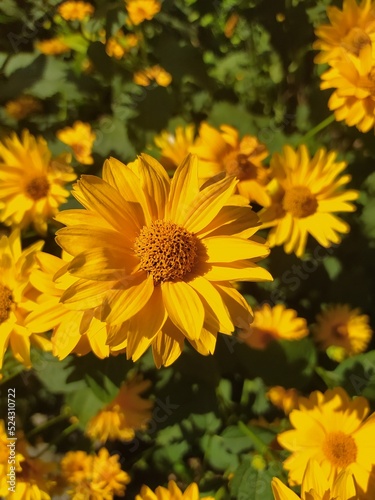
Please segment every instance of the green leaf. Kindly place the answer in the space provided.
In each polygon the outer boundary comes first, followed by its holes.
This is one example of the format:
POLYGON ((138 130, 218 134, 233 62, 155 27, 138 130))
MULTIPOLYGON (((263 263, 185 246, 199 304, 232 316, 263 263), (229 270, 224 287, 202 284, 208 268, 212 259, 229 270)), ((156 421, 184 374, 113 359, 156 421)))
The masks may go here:
POLYGON ((232 498, 239 500, 274 500, 274 498, 271 487, 272 478, 276 475, 276 468, 272 466, 265 470, 259 471, 252 468, 250 459, 245 459, 235 472, 234 476, 230 482, 230 491, 232 498))

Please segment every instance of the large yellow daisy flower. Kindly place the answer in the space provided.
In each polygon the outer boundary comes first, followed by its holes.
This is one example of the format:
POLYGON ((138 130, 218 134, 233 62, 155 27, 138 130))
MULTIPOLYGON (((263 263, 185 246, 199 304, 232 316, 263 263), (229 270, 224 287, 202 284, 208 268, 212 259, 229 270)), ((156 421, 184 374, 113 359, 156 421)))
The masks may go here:
POLYGON ((231 126, 223 125, 217 130, 206 123, 202 123, 199 130, 199 134, 194 145, 190 148, 191 152, 197 155, 200 160, 200 166, 199 173, 202 183, 221 172, 226 172, 227 175, 235 175, 239 180, 237 187, 238 193, 251 201, 254 201, 263 206, 267 206, 271 203, 266 188, 269 178, 269 171, 263 167, 262 162, 268 155, 267 147, 258 141, 257 137, 247 135, 240 139, 238 131, 231 126))
POLYGON ((341 471, 345 469, 353 475, 361 493, 359 497, 364 499, 375 498, 375 474, 375 413, 366 419, 370 410, 368 402, 364 397, 357 397, 353 401, 341 387, 333 390, 327 390, 324 394, 318 391, 313 392, 309 398, 300 398, 298 410, 293 410, 289 417, 294 429, 278 434, 278 441, 283 447, 292 452, 291 456, 284 461, 284 468, 289 471, 289 481, 290 485, 301 484, 305 469, 309 460, 314 459, 319 463, 331 486, 341 471))
POLYGON ((25 227, 32 223, 39 233, 45 234, 47 230, 47 221, 57 213, 60 205, 66 202, 69 192, 63 187, 67 183, 76 179, 73 169, 64 163, 62 159, 52 159, 46 142, 42 137, 36 138, 26 130, 22 134, 21 140, 15 133, 0 143, 0 222, 10 225, 25 227))
POLYGON ((336 162, 337 152, 327 152, 322 148, 311 158, 305 145, 301 145, 296 151, 289 145, 283 147, 283 154, 274 154, 271 161, 271 166, 274 178, 274 191, 272 195, 272 205, 262 210, 259 215, 264 227, 273 227, 268 238, 270 246, 283 245, 286 253, 295 253, 299 258, 304 254, 308 234, 312 235, 323 247, 328 247, 341 241, 340 233, 348 233, 350 229, 349 225, 332 213, 355 211, 354 205, 350 202, 357 199, 359 192, 352 190, 345 191, 341 188, 350 181, 351 177, 342 173, 346 166, 346 162, 336 162))
POLYGON ((229 281, 234 280, 272 280, 271 274, 254 263, 270 253, 266 245, 251 239, 258 227, 258 217, 248 206, 226 206, 238 182, 231 176, 199 190, 197 159, 189 157, 182 163, 171 181, 162 166, 150 156, 143 155, 130 167, 113 158, 104 163, 102 179, 92 176, 83 176, 74 188, 74 195, 87 210, 69 210, 58 215, 58 220, 69 226, 57 232, 57 242, 74 257, 67 272, 81 279, 64 293, 62 300, 73 300, 76 309, 85 309, 87 296, 102 293, 101 319, 109 324, 108 344, 113 347, 126 348, 128 358, 138 359, 152 343, 156 366, 169 365, 181 354, 185 338, 201 353, 206 355, 214 351, 218 332, 231 334, 235 327, 251 321, 251 309, 229 281))
POLYGON ((184 492, 182 492, 175 482, 176 481, 170 480, 167 488, 160 486, 156 488, 155 492, 145 485, 143 485, 139 494, 135 498, 135 500, 200 500, 200 498, 207 500, 214 500, 213 497, 200 497, 198 485, 196 483, 192 483, 188 486, 184 492))

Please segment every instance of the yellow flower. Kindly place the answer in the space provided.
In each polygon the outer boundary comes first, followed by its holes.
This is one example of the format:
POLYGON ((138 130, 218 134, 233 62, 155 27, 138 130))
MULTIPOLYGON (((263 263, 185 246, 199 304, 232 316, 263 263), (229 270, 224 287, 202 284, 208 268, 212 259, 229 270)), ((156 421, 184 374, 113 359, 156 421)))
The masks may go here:
POLYGON ((359 5, 356 0, 344 0, 342 10, 334 6, 327 7, 327 15, 331 23, 318 26, 315 32, 319 39, 313 45, 314 48, 322 52, 315 57, 315 63, 331 63, 336 60, 345 58, 348 54, 359 55, 361 49, 366 45, 370 46, 375 40, 375 12, 372 0, 362 0, 359 5))
POLYGON ((125 4, 126 8, 129 18, 130 22, 134 25, 138 25, 145 20, 150 20, 160 11, 161 7, 161 3, 157 0, 125 0, 125 4))
MULTIPOLYGON (((9 476, 6 475, 10 472, 10 465, 12 465, 17 473, 21 470, 20 465, 20 460, 23 458, 18 451, 17 447, 11 448, 8 446, 12 441, 8 440, 8 436, 5 430, 5 424, 4 420, 0 419, 0 497, 6 497, 8 494, 8 489, 9 485, 6 480, 9 480, 9 476), (14 463, 9 464, 7 459, 14 460, 14 463)), ((10 423, 14 421, 9 420, 10 423)), ((10 416, 13 417, 12 413, 10 416)), ((13 441, 14 443, 17 441, 13 441)))
POLYGON ((333 67, 326 71, 321 77, 322 78, 321 89, 336 88, 328 102, 329 108, 334 111, 336 121, 344 121, 349 126, 356 126, 359 131, 366 132, 374 128, 375 118, 375 58, 372 54, 372 49, 370 45, 367 45, 362 48, 358 57, 349 53, 346 58, 332 63, 333 67))
POLYGON ((63 39, 57 37, 45 40, 41 40, 35 43, 35 47, 42 53, 46 55, 56 55, 68 52, 72 49, 65 43, 63 39))
POLYGON ((96 455, 89 455, 82 451, 68 452, 62 460, 61 463, 62 474, 71 488, 68 492, 72 500, 112 500, 115 495, 124 497, 126 485, 130 482, 130 477, 126 472, 121 470, 121 466, 119 460, 119 455, 110 455, 107 449, 101 448, 96 455))
POLYGON ((108 56, 113 57, 117 59, 121 59, 125 55, 133 48, 137 46, 139 42, 139 36, 131 33, 125 35, 120 29, 116 34, 116 35, 109 38, 106 44, 106 52, 108 56))
POLYGON ((228 38, 232 38, 233 35, 237 26, 240 17, 237 12, 233 12, 228 18, 225 24, 224 31, 225 36, 228 38))
POLYGON ((57 131, 56 136, 62 142, 70 146, 77 161, 85 165, 88 164, 93 164, 93 158, 91 155, 93 144, 96 138, 96 134, 92 130, 90 124, 79 121, 75 121, 72 127, 65 127, 64 129, 57 131))
POLYGON ((268 171, 263 167, 262 162, 269 154, 266 148, 255 136, 246 135, 240 140, 238 131, 227 125, 221 125, 220 131, 203 122, 200 127, 198 137, 190 151, 198 156, 200 160, 200 168, 199 175, 203 184, 209 178, 224 171, 228 175, 235 175, 239 180, 237 187, 238 193, 246 198, 263 206, 268 206, 271 202, 265 187, 268 181, 268 171))
POLYGON ((0 237, 0 369, 2 365, 4 356, 9 344, 15 358, 29 368, 31 367, 30 354, 30 342, 46 351, 51 351, 51 343, 45 336, 30 330, 25 326, 25 320, 29 312, 36 307, 37 291, 30 285, 30 273, 36 265, 35 258, 35 253, 41 249, 43 242, 37 242, 23 251, 21 249, 21 243, 18 230, 14 232, 8 237, 4 235, 0 237))
POLYGON ((254 312, 254 320, 247 330, 243 332, 240 336, 246 344, 253 348, 262 350, 266 348, 271 341, 280 339, 287 340, 298 340, 308 335, 308 330, 306 320, 297 316, 297 312, 292 309, 286 309, 284 305, 278 304, 271 308, 269 304, 265 304, 254 312))
POLYGON ((128 441, 133 439, 135 435, 135 430, 146 430, 148 421, 152 418, 151 408, 153 407, 153 401, 142 399, 139 395, 150 387, 151 382, 147 380, 141 380, 136 378, 122 385, 116 398, 89 421, 86 431, 86 434, 93 439, 97 439, 103 443, 109 440, 116 440, 116 439, 128 441))
POLYGON ((295 151, 288 145, 283 147, 283 154, 274 154, 270 162, 276 187, 272 195, 272 205, 268 208, 262 210, 259 215, 264 227, 273 227, 268 237, 270 246, 283 245, 286 253, 295 253, 299 258, 304 254, 308 234, 312 235, 321 245, 326 248, 341 241, 340 233, 347 234, 350 229, 349 225, 332 213, 337 212, 348 212, 356 210, 354 205, 350 202, 357 199, 358 191, 341 189, 350 181, 351 177, 342 173, 346 166, 346 162, 336 162, 337 152, 328 152, 323 148, 319 149, 311 159, 305 144, 301 146, 295 151))
POLYGON ((23 120, 31 114, 39 112, 43 109, 42 108, 40 101, 32 96, 22 95, 16 99, 8 101, 5 105, 5 109, 8 115, 17 120, 23 120))
POLYGON ((57 11, 63 19, 68 21, 75 20, 82 20, 90 16, 94 13, 94 6, 87 2, 81 1, 77 1, 69 0, 64 2, 58 6, 57 11))
POLYGON ((159 86, 168 87, 172 80, 172 76, 167 72, 159 65, 154 65, 154 66, 141 70, 135 73, 133 77, 133 81, 138 85, 145 86, 149 86, 154 80, 159 86))
POLYGON ((135 500, 200 500, 200 498, 208 500, 214 500, 214 497, 200 497, 198 486, 196 483, 191 483, 183 493, 174 481, 169 481, 167 488, 160 486, 156 488, 154 493, 147 485, 143 485, 140 492, 137 496, 136 494, 135 500))
MULTIPOLYGON (((357 494, 353 477, 348 471, 344 470, 340 473, 331 486, 328 482, 324 474, 322 469, 315 460, 310 460, 306 468, 302 482, 301 495, 301 500, 357 500, 357 494)), ((272 483, 272 488, 275 500, 300 500, 297 495, 277 478, 273 478, 272 483)))
POLYGON ((257 229, 258 221, 256 214, 247 206, 230 206, 226 205, 236 186, 236 179, 228 177, 201 190, 198 181, 198 163, 196 158, 187 157, 170 180, 164 168, 155 159, 143 154, 136 162, 127 166, 113 158, 104 163, 102 179, 92 176, 82 176, 74 189, 74 196, 87 210, 71 210, 58 215, 58 220, 69 226, 57 232, 57 242, 74 258, 68 267, 68 272, 81 279, 79 285, 73 285, 65 292, 78 310, 86 307, 84 298, 102 292, 101 320, 108 322, 108 344, 114 349, 126 349, 128 358, 138 359, 152 343, 156 366, 169 365, 181 354, 185 338, 202 354, 207 355, 214 351, 218 331, 231 335, 236 325, 251 321, 251 310, 244 299, 229 282, 233 280, 259 281, 272 279, 269 273, 254 263, 269 253, 267 246, 251 239, 257 229))
POLYGON ((343 469, 353 475, 360 492, 359 499, 375 498, 375 413, 366 419, 370 409, 367 399, 359 396, 352 401, 344 390, 340 387, 332 390, 327 390, 324 394, 318 391, 313 392, 309 398, 300 398, 299 409, 292 411, 289 417, 294 429, 278 434, 278 440, 281 445, 292 453, 284 462, 284 467, 289 473, 289 485, 301 484, 308 461, 312 459, 317 461, 331 486, 343 469))
POLYGON ((172 134, 166 130, 161 132, 161 134, 155 137, 154 141, 157 147, 161 149, 161 162, 166 169, 172 168, 175 169, 185 158, 188 154, 191 147, 194 141, 195 129, 194 125, 188 125, 184 127, 181 126, 177 127, 174 134, 172 134))
POLYGON ((331 305, 325 308, 317 317, 317 322, 313 328, 314 337, 320 348, 325 350, 330 348, 331 356, 338 361, 342 361, 345 357, 354 355, 365 351, 373 333, 369 323, 369 317, 366 315, 362 315, 360 309, 351 309, 349 305, 339 305, 331 305))
POLYGON ((46 142, 42 137, 36 138, 26 130, 22 134, 21 140, 15 133, 0 143, 0 199, 0 221, 8 225, 18 226, 23 228, 32 223, 38 233, 45 234, 47 230, 47 221, 57 213, 60 205, 66 202, 69 192, 63 187, 67 183, 76 179, 73 169, 64 162, 65 157, 52 159, 46 142))
POLYGON ((275 406, 283 411, 287 415, 293 410, 298 408, 299 404, 299 394, 297 390, 292 388, 286 389, 281 386, 276 386, 269 389, 267 393, 267 397, 271 402, 275 406))

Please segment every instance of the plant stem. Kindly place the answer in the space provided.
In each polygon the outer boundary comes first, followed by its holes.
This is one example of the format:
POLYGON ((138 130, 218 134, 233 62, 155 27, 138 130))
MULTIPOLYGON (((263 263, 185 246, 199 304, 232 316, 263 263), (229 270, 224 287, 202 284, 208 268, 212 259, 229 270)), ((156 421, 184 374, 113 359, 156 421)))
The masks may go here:
POLYGON ((256 450, 261 454, 269 461, 275 460, 273 454, 268 447, 247 425, 240 421, 238 424, 239 429, 250 438, 253 443, 256 450))
POLYGON ((26 438, 28 439, 34 435, 44 431, 46 429, 55 424, 68 418, 69 418, 69 414, 65 413, 62 413, 55 417, 48 420, 44 423, 38 426, 33 429, 28 433, 27 432, 26 438))
POLYGON ((299 142, 299 143, 303 143, 309 139, 313 137, 319 132, 325 128, 330 124, 335 121, 335 117, 333 113, 313 128, 303 136, 299 142))

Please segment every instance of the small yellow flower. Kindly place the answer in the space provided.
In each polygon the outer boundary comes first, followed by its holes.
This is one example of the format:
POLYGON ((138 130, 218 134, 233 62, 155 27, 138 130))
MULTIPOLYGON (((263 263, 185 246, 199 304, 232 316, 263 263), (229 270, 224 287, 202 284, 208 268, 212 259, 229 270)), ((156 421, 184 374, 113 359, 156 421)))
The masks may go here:
POLYGON ((57 38, 53 38, 46 40, 41 40, 35 43, 35 47, 42 53, 46 55, 56 55, 68 52, 72 49, 60 38, 56 37, 57 38))
POLYGON ((240 336, 246 344, 255 349, 265 349, 271 341, 280 339, 289 340, 298 340, 308 335, 308 330, 306 320, 297 316, 297 312, 292 309, 286 309, 284 305, 278 304, 271 308, 270 304, 264 304, 262 307, 254 311, 254 320, 249 326, 248 330, 243 332, 240 336))
POLYGON ((161 149, 161 162, 165 168, 177 168, 184 159, 187 156, 194 141, 195 129, 194 125, 187 125, 186 127, 178 126, 173 134, 167 131, 162 131, 161 134, 155 137, 154 141, 157 147, 161 149))
POLYGON ((161 7, 161 3, 157 0, 125 0, 125 4, 126 8, 129 18, 130 22, 134 25, 138 25, 145 20, 150 20, 160 11, 161 7))
POLYGON ((136 430, 145 430, 147 427, 147 422, 151 419, 152 415, 151 409, 153 405, 153 401, 142 399, 139 395, 150 387, 151 382, 147 380, 143 381, 136 378, 123 384, 120 389, 118 394, 115 399, 90 420, 87 426, 86 433, 90 438, 100 440, 103 444, 108 440, 121 440, 128 441, 134 438, 136 430))
POLYGON ((369 324, 369 317, 366 315, 362 315, 360 309, 351 309, 349 305, 338 305, 327 306, 317 317, 317 321, 313 328, 313 335, 320 348, 325 350, 331 347, 337 347, 329 350, 331 350, 331 357, 338 361, 342 361, 345 357, 354 355, 365 351, 371 339, 373 332, 369 324))
POLYGON ((69 0, 64 2, 58 6, 57 11, 63 19, 68 21, 75 20, 82 20, 90 16, 94 13, 94 6, 87 2, 81 1, 77 1, 69 0))
POLYGON ((91 155, 93 144, 96 138, 96 134, 92 130, 90 124, 79 121, 75 121, 72 127, 67 127, 57 132, 56 135, 59 140, 65 144, 69 145, 72 149, 76 160, 84 165, 93 164, 93 158, 91 155))
POLYGON ((196 483, 191 483, 183 493, 174 481, 169 481, 167 488, 160 486, 156 488, 155 492, 145 485, 142 486, 140 493, 136 495, 135 500, 197 500, 201 499, 210 500, 214 500, 214 497, 200 497, 198 486, 196 483))
POLYGON ((8 101, 5 105, 5 109, 8 115, 17 120, 22 120, 32 114, 40 112, 42 110, 42 106, 40 101, 32 96, 22 95, 16 99, 8 101))
POLYGON ((239 13, 233 12, 228 18, 225 24, 224 31, 225 36, 228 38, 232 38, 239 20, 240 18, 238 14, 239 13))
POLYGON ((133 81, 138 85, 145 86, 149 86, 154 81, 160 86, 165 87, 169 86, 172 80, 172 76, 165 70, 159 65, 157 65, 141 70, 135 73, 133 77, 133 81))
POLYGON ((281 386, 276 386, 269 389, 267 393, 267 397, 271 402, 275 406, 283 411, 287 415, 293 410, 298 408, 299 404, 299 394, 297 390, 292 388, 286 389, 281 386))
POLYGON ((138 45, 140 37, 132 33, 128 34, 124 34, 120 29, 115 35, 109 38, 106 44, 106 52, 108 56, 120 59, 130 51, 130 50, 138 45))

